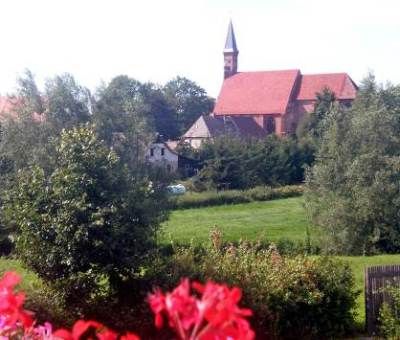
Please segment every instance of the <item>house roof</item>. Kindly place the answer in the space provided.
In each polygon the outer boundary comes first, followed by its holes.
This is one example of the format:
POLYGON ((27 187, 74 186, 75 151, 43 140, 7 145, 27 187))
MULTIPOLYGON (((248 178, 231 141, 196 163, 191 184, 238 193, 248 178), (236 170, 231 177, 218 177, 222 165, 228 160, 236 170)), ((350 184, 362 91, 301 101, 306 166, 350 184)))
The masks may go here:
POLYGON ((284 71, 243 72, 236 74, 224 80, 223 84, 214 109, 214 115, 247 114, 284 114, 290 101, 293 90, 295 86, 296 80, 300 75, 300 70, 286 70, 284 71))
MULTIPOLYGON (((21 105, 22 100, 14 97, 4 96, 0 96, 0 120, 3 121, 7 119, 17 119, 18 117, 18 113, 17 109, 18 105, 21 105)), ((46 118, 45 114, 40 114, 36 112, 32 112, 32 117, 33 121, 40 123, 40 122, 44 122, 46 118)))
POLYGON ((297 96, 297 100, 315 100, 317 92, 321 92, 324 88, 328 88, 335 93, 337 99, 353 99, 356 97, 357 87, 350 77, 345 73, 334 73, 330 74, 323 74, 301 75, 301 83, 298 95, 297 96))
POLYGON ((207 138, 219 136, 225 133, 231 133, 243 137, 253 137, 260 138, 266 136, 266 131, 258 125, 252 117, 228 117, 206 116, 201 116, 189 129, 182 137, 183 139, 198 138, 207 138))

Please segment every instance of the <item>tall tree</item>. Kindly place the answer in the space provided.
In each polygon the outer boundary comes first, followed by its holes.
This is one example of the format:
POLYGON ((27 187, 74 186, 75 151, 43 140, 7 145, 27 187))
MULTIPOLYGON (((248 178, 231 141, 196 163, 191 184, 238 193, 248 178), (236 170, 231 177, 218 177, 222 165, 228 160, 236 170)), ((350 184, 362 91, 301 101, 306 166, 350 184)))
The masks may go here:
POLYGON ((207 95, 205 90, 192 81, 186 78, 179 76, 168 82, 164 87, 164 93, 169 103, 171 104, 175 111, 176 117, 176 122, 180 134, 182 134, 193 124, 195 120, 203 114, 207 114, 211 112, 214 106, 214 100, 207 95))
POLYGON ((96 104, 94 109, 93 120, 95 124, 97 133, 109 146, 113 146, 120 156, 134 169, 138 162, 143 158, 148 145, 153 140, 155 132, 152 119, 146 113, 146 105, 141 92, 142 84, 136 80, 125 76, 116 76, 109 84, 98 91, 96 104))
POLYGON ((396 87, 383 89, 376 85, 373 77, 369 76, 361 84, 359 94, 351 110, 336 109, 329 127, 323 138, 316 162, 307 178, 307 206, 311 214, 314 224, 321 226, 326 237, 326 247, 328 251, 360 254, 378 251, 396 252, 400 250, 400 220, 398 213, 400 206, 400 188, 398 184, 400 180, 400 143, 399 130, 400 126, 399 113, 399 98, 396 98, 396 87))
POLYGON ((53 125, 59 132, 63 128, 69 129, 70 128, 89 121, 90 117, 90 112, 91 98, 89 90, 77 84, 74 78, 71 74, 62 74, 46 81, 45 92, 46 118, 49 123, 53 125))

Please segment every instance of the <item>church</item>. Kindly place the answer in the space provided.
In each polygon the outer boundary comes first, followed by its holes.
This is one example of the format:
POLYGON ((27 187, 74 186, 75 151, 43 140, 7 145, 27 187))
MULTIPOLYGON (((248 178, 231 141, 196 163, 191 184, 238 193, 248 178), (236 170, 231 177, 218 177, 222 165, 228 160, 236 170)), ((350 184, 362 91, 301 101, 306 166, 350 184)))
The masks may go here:
POLYGON ((350 106, 357 93, 357 86, 347 73, 303 74, 299 69, 268 71, 238 72, 238 57, 239 53, 232 23, 230 21, 224 51, 224 80, 213 111, 209 116, 201 116, 182 137, 183 141, 188 142, 193 148, 198 148, 204 140, 215 137, 225 132, 233 132, 242 137, 261 137, 274 133, 280 136, 294 133, 300 121, 305 114, 312 112, 316 101, 316 94, 326 88, 330 89, 335 95, 339 103, 345 106, 350 106))

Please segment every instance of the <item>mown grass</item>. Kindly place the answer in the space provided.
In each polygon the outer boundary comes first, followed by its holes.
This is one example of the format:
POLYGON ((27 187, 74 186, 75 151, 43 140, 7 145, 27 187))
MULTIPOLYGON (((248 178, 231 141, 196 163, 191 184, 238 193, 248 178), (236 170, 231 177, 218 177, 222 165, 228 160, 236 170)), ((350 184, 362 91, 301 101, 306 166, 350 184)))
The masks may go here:
POLYGON ((177 210, 173 211, 168 221, 164 222, 160 236, 160 243, 167 243, 171 241, 178 243, 188 243, 192 242, 200 244, 208 242, 210 229, 216 227, 222 231, 224 240, 234 242, 240 239, 251 241, 276 241, 283 238, 295 241, 304 241, 306 238, 306 233, 307 227, 311 228, 307 220, 303 204, 303 197, 295 197, 293 198, 281 199, 263 202, 253 202, 249 203, 177 210))

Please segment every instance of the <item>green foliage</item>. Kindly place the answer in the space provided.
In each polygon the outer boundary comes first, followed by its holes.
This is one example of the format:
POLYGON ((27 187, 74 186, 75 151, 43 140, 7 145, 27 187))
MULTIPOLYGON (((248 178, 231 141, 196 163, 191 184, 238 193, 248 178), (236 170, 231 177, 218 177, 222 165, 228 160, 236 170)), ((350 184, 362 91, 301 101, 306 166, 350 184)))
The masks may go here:
POLYGON ((199 86, 194 82, 186 78, 178 76, 170 81, 164 86, 163 91, 166 99, 173 109, 176 115, 175 121, 178 131, 177 137, 183 134, 202 114, 207 114, 211 112, 214 106, 214 101, 212 98, 208 97, 204 89, 199 86))
POLYGON ((286 186, 273 188, 264 186, 260 186, 245 190, 207 191, 198 193, 194 192, 190 192, 176 198, 174 202, 174 207, 177 209, 198 208, 200 207, 230 204, 246 203, 254 201, 265 201, 284 198, 301 196, 303 193, 303 186, 299 185, 292 185, 290 186, 286 186))
POLYGON ((71 74, 63 74, 47 80, 45 87, 45 98, 47 99, 45 102, 46 109, 45 111, 47 123, 51 124, 57 131, 61 131, 64 128, 69 129, 80 124, 88 122, 90 118, 90 114, 91 98, 89 90, 77 84, 74 78, 71 74))
POLYGON ((16 184, 7 193, 4 203, 4 221, 9 225, 14 225, 17 230, 17 253, 24 263, 42 278, 60 288, 68 300, 84 301, 96 295, 120 293, 124 282, 137 275, 143 259, 154 244, 155 233, 161 220, 165 217, 164 192, 161 188, 153 187, 152 182, 144 178, 135 178, 114 152, 105 146, 97 137, 90 126, 63 131, 57 150, 57 167, 48 177, 41 168, 36 166, 19 172, 16 184))
POLYGON ((385 89, 377 87, 372 76, 363 82, 358 96, 351 109, 336 108, 332 115, 329 127, 324 135, 323 141, 317 155, 315 164, 308 176, 306 193, 307 205, 314 224, 322 227, 326 238, 326 251, 331 252, 358 254, 381 252, 398 252, 400 248, 400 221, 398 213, 400 206, 400 189, 398 185, 400 178, 400 133, 400 107, 397 107, 399 90, 396 86, 385 89))
POLYGON ((243 304, 254 311, 253 324, 258 335, 262 338, 324 338, 341 336, 352 329, 354 321, 353 308, 358 294, 354 289, 354 278, 348 265, 340 261, 327 258, 313 258, 298 256, 290 258, 281 256, 273 246, 269 250, 258 249, 242 243, 236 247, 232 246, 226 247, 221 246, 221 235, 215 230, 212 234, 213 248, 192 247, 188 248, 177 248, 170 261, 162 270, 167 274, 165 285, 172 285, 183 276, 203 281, 210 278, 218 282, 225 282, 231 285, 237 285, 243 289, 243 304))
POLYGON ((396 339, 400 338, 400 290, 398 287, 390 286, 384 290, 390 295, 391 299, 390 303, 384 302, 380 308, 378 322, 379 320, 379 331, 385 338, 390 339, 396 339))
POLYGON ((283 185, 299 183, 304 179, 304 167, 312 162, 313 157, 312 152, 307 146, 298 144, 296 140, 291 138, 280 138, 274 135, 270 135, 264 140, 245 140, 229 135, 225 135, 212 141, 205 143, 200 152, 200 158, 204 161, 205 165, 199 175, 199 179, 210 187, 215 188, 246 189, 259 185, 283 185))
POLYGON ((334 111, 338 104, 337 105, 335 94, 328 88, 324 88, 321 93, 316 93, 316 101, 313 112, 309 114, 306 113, 299 125, 296 132, 298 137, 301 139, 311 139, 311 143, 316 149, 320 144, 323 136, 329 126, 330 120, 334 111))

